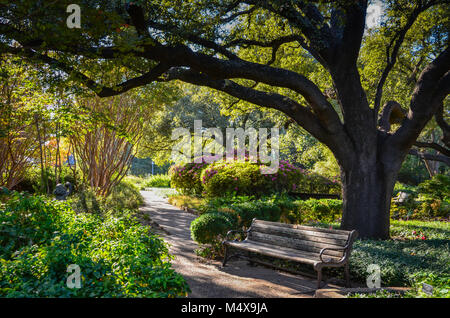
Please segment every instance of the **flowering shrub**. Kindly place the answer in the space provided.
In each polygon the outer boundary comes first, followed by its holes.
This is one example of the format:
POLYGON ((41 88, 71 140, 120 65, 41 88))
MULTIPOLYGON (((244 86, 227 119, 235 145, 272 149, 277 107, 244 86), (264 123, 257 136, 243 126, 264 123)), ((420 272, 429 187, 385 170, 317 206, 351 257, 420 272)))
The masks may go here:
POLYGON ((212 197, 253 195, 257 197, 274 193, 289 192, 336 194, 340 193, 340 185, 336 179, 332 181, 317 174, 310 173, 299 167, 294 166, 287 161, 281 160, 277 172, 273 174, 262 174, 261 172, 264 165, 259 162, 254 163, 247 160, 239 160, 229 161, 223 160, 214 162, 210 164, 202 163, 190 163, 183 165, 174 165, 170 170, 172 186, 180 190, 185 194, 202 194, 206 197, 212 197))
POLYGON ((190 163, 179 165, 174 165, 170 168, 169 173, 171 180, 171 185, 182 192, 184 194, 192 194, 199 195, 203 192, 203 187, 200 178, 201 172, 207 165, 206 161, 201 163, 190 163))
POLYGON ((297 167, 282 159, 279 164, 279 169, 275 174, 265 175, 266 178, 270 180, 273 186, 274 190, 280 192, 284 191, 289 192, 297 192, 302 189, 307 181, 307 174, 305 170, 299 167, 297 167))
POLYGON ((292 165, 286 161, 281 161, 277 172, 273 174, 262 174, 260 169, 264 166, 260 163, 253 163, 249 161, 219 161, 210 165, 202 172, 201 179, 206 197, 214 197, 234 195, 253 195, 258 196, 278 192, 288 192, 296 190, 303 184, 306 177, 305 171, 298 167, 292 165))

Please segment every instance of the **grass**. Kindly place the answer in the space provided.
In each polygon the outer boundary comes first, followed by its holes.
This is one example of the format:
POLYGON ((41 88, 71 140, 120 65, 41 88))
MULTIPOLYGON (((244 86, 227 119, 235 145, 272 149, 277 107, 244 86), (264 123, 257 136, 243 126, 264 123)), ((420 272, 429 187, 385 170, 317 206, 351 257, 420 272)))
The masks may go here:
POLYGON ((151 175, 147 177, 134 176, 130 175, 125 178, 127 181, 131 182, 136 185, 139 189, 144 190, 147 188, 170 188, 170 176, 166 174, 159 174, 157 175, 151 175))
POLYGON ((179 207, 186 207, 197 210, 201 210, 204 206, 205 202, 205 200, 200 198, 190 196, 182 195, 173 195, 168 197, 168 202, 173 205, 179 207))
POLYGON ((449 240, 450 238, 450 222, 434 221, 420 221, 412 220, 408 221, 396 220, 391 220, 391 237, 398 239, 408 239, 415 238, 422 233, 424 234, 426 238, 434 239, 449 240))

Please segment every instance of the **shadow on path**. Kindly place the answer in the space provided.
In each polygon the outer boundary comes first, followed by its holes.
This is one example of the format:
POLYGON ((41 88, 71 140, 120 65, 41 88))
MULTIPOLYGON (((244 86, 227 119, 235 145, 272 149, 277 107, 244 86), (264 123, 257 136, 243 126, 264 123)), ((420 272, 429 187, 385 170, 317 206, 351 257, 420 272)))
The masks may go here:
POLYGON ((312 297, 315 286, 315 280, 297 275, 290 274, 259 266, 255 267, 249 266, 246 261, 232 259, 223 269, 219 261, 201 261, 194 252, 198 245, 190 238, 190 225, 196 216, 171 205, 163 198, 156 195, 151 191, 141 191, 146 203, 140 210, 170 234, 162 236, 170 246, 170 253, 176 257, 172 262, 174 269, 186 279, 191 289, 190 297, 213 298, 243 298, 247 297, 266 298, 312 297))

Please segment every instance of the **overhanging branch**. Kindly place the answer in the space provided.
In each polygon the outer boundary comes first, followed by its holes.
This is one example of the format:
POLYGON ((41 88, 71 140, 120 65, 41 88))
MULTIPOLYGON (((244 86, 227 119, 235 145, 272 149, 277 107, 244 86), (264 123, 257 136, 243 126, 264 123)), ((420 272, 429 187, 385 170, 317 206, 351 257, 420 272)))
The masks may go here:
POLYGON ((240 85, 233 81, 226 79, 216 79, 190 69, 182 68, 173 68, 166 74, 165 81, 178 80, 201 86, 206 86, 226 93, 241 100, 249 102, 259 106, 266 107, 278 110, 286 114, 293 119, 308 132, 332 149, 338 158, 343 158, 349 156, 350 142, 341 126, 340 130, 333 132, 330 131, 328 126, 324 126, 317 116, 306 107, 287 97, 276 93, 265 92, 240 85))
POLYGON ((448 166, 450 166, 450 157, 444 156, 446 155, 432 154, 420 152, 418 150, 414 149, 410 149, 408 153, 411 155, 413 155, 425 160, 437 161, 445 163, 448 166))

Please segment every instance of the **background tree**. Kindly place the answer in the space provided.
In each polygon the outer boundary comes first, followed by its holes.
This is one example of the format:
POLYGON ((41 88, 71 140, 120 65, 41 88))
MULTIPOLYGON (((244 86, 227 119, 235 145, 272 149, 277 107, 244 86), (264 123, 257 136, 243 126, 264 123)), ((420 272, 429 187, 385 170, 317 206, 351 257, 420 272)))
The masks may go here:
POLYGON ((108 196, 112 188, 118 184, 127 173, 138 143, 142 135, 142 127, 143 123, 141 114, 144 110, 140 99, 133 94, 127 93, 119 96, 103 99, 96 97, 79 99, 77 108, 79 112, 72 124, 73 128, 69 136, 70 141, 72 145, 86 184, 94 189, 98 195, 108 196))
POLYGON ((450 89, 450 52, 448 46, 448 23, 444 23, 449 11, 447 0, 387 1, 382 32, 387 41, 382 59, 372 57, 368 60, 379 60, 375 93, 369 95, 363 84, 362 66, 358 63, 365 33, 367 0, 309 1, 260 1, 208 0, 188 1, 174 0, 170 1, 118 1, 84 1, 82 9, 84 22, 81 29, 67 29, 61 16, 69 2, 63 1, 47 6, 31 1, 1 6, 1 50, 47 64, 68 74, 63 80, 77 80, 103 97, 120 94, 132 88, 158 81, 178 80, 218 90, 240 100, 283 112, 331 150, 340 167, 344 204, 341 228, 357 229, 362 237, 389 238, 389 211, 392 191, 402 162, 426 125, 441 110, 450 89), (408 36, 427 41, 415 44, 415 51, 427 53, 428 43, 437 43, 437 51, 425 55, 430 59, 417 71, 417 80, 407 98, 408 112, 395 131, 384 125, 391 117, 379 122, 380 110, 389 100, 383 97, 383 89, 388 83, 408 36), (133 73, 133 78, 118 78, 116 83, 104 83, 91 76, 113 62, 128 67, 133 73), (429 34, 422 29, 414 30, 423 14, 435 10, 438 23, 429 34), (314 66, 322 71, 319 78, 309 73, 305 66, 291 67, 306 58, 315 60, 314 66), (290 57, 277 61, 277 52, 284 46, 290 47, 290 57))
POLYGON ((37 80, 36 71, 19 59, 9 56, 2 56, 0 62, 0 75, 1 79, 0 96, 0 185, 11 189, 21 182, 24 177, 26 172, 36 160, 36 153, 39 147, 36 141, 36 133, 34 129, 34 115, 39 112, 39 107, 46 102, 45 94, 41 94, 37 80))

